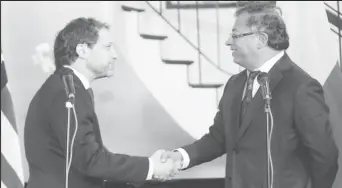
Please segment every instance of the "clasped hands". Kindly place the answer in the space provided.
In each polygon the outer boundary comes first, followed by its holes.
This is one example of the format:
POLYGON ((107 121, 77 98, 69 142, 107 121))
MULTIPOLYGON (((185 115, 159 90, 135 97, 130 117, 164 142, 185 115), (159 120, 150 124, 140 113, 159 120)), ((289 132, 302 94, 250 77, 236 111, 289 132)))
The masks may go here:
POLYGON ((181 169, 183 161, 183 158, 180 152, 176 151, 157 150, 150 158, 153 162, 154 166, 152 180, 163 181, 169 180, 177 174, 178 174, 181 169))

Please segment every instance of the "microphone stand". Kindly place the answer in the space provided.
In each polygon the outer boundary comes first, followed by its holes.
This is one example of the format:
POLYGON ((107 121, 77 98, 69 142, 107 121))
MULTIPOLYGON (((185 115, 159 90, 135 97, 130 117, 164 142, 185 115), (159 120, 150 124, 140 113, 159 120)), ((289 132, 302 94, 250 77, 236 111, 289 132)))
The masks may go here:
POLYGON ((269 85, 269 79, 267 73, 263 72, 261 72, 258 76, 258 81, 261 87, 262 95, 265 103, 264 110, 266 114, 266 118, 267 124, 266 131, 267 153, 267 188, 273 188, 273 174, 274 176, 273 170, 273 166, 271 150, 271 143, 273 127, 273 117, 271 109, 271 93, 269 85))
POLYGON ((265 100, 265 104, 264 109, 266 114, 267 126, 266 132, 267 138, 266 137, 267 143, 267 188, 273 188, 273 165, 271 151, 271 140, 273 128, 273 117, 270 104, 270 99, 271 99, 270 95, 266 95, 265 100), (269 121, 270 120, 272 121, 269 121))
POLYGON ((74 107, 73 102, 73 101, 70 95, 69 94, 68 99, 65 104, 68 111, 67 120, 67 124, 66 147, 66 156, 65 169, 66 171, 65 188, 68 188, 69 172, 69 153, 70 147, 69 149, 70 137, 70 109, 74 107))
POLYGON ((62 79, 64 84, 66 93, 68 98, 65 104, 65 105, 67 109, 67 124, 66 145, 66 151, 65 172, 65 188, 68 188, 69 177, 69 173, 72 160, 73 152, 73 147, 78 127, 78 123, 77 116, 75 108, 75 88, 73 82, 73 76, 69 74, 70 75, 63 75, 62 79), (71 145, 70 142, 70 127, 71 121, 70 123, 71 115, 71 109, 72 111, 74 116, 75 126, 75 130, 73 134, 73 136, 71 140, 71 145), (70 152, 70 157, 69 154, 69 150, 70 152))
POLYGON ((69 173, 72 160, 73 152, 73 148, 74 142, 76 135, 78 127, 78 122, 75 108, 74 103, 75 105, 75 95, 71 93, 70 95, 69 93, 68 99, 65 104, 66 104, 66 108, 68 109, 68 113, 67 130, 67 135, 66 142, 67 140, 66 146, 67 144, 66 151, 66 164, 65 162, 66 167, 66 171, 65 188, 68 188, 69 173), (70 110, 72 109, 74 115, 75 125, 75 130, 73 136, 71 140, 71 144, 69 144, 70 142, 70 115, 71 117, 70 110), (69 152, 70 150, 70 154, 69 156, 69 152))

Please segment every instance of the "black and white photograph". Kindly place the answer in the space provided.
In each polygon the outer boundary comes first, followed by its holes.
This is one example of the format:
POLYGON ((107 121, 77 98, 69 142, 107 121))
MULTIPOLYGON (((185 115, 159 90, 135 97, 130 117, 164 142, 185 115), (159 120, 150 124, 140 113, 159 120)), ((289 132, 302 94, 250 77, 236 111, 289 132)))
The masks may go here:
POLYGON ((1 1, 1 188, 342 188, 342 3, 338 1, 1 1))

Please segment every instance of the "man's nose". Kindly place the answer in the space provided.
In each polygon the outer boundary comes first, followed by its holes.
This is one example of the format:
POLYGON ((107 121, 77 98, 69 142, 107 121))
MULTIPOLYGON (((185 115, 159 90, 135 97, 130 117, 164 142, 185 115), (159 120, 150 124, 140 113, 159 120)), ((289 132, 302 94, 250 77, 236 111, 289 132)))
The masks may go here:
POLYGON ((115 49, 113 47, 112 51, 111 56, 112 54, 112 59, 117 59, 118 57, 118 55, 115 49))
POLYGON ((233 39, 230 35, 228 39, 225 43, 226 46, 231 46, 233 43, 233 39))

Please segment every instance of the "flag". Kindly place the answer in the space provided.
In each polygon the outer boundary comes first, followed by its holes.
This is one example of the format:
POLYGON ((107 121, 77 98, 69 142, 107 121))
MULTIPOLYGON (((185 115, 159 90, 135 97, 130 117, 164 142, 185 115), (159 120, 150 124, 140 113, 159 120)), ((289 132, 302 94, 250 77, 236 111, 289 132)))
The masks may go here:
MULTIPOLYGON (((340 65, 340 56, 341 50, 339 46, 340 37, 338 34, 342 21, 337 17, 338 11, 332 13, 323 1, 310 1, 306 2, 296 1, 292 1, 288 2, 284 1, 278 1, 277 4, 282 10, 282 15, 287 27, 290 39, 290 45, 287 52, 292 60, 314 78, 318 80, 323 86, 326 101, 329 107, 330 113, 330 121, 335 141, 340 152, 339 159, 339 170, 334 183, 333 188, 342 188, 342 183, 342 125, 342 74, 340 65)), ((338 3, 336 0, 334 3, 338 3)))
POLYGON ((19 139, 18 131, 16 125, 15 116, 11 96, 7 86, 8 81, 2 50, 1 53, 1 188, 24 188, 24 177, 20 146, 19 139))

